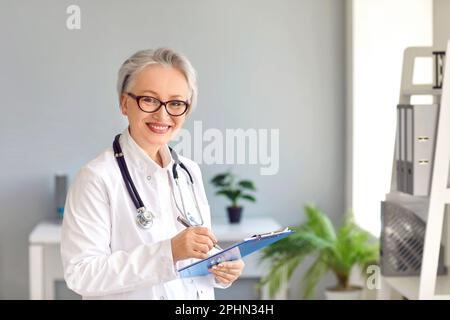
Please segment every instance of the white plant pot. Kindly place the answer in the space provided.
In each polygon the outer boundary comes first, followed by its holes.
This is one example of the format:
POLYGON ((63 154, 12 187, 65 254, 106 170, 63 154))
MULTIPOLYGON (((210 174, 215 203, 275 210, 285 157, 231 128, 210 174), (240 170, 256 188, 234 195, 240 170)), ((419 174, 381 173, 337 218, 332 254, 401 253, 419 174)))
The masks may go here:
POLYGON ((351 287, 350 289, 346 290, 338 290, 330 288, 325 290, 325 296, 327 300, 361 300, 362 296, 362 288, 360 287, 351 287))

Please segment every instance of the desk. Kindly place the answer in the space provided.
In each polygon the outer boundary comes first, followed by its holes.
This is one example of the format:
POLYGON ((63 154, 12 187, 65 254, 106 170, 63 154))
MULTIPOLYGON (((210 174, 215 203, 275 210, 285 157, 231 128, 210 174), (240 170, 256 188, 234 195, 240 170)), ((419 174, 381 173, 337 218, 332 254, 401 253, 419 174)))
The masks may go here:
MULTIPOLYGON (((29 236, 29 279, 30 299, 42 299, 51 300, 55 298, 55 281, 59 280, 63 280, 63 270, 60 256, 61 220, 47 220, 37 224, 29 236)), ((226 247, 233 243, 237 242, 255 233, 262 233, 280 229, 283 228, 278 222, 271 218, 261 217, 251 217, 245 218, 238 224, 230 224, 224 219, 213 217, 213 222, 212 229, 222 247, 226 247)), ((259 261, 260 253, 256 252, 244 258, 246 266, 241 278, 259 278, 268 273, 267 266, 262 266, 259 261)), ((287 288, 283 288, 278 296, 275 297, 278 299, 287 299, 287 288)), ((268 299, 268 292, 267 288, 263 288, 261 295, 261 299, 268 299)))

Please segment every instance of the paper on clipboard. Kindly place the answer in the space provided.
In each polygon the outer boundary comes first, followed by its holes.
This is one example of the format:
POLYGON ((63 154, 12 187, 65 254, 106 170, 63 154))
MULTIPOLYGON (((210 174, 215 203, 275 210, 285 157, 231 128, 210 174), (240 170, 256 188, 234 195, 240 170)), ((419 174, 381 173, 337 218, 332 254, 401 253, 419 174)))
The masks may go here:
POLYGON ((208 269, 217 264, 224 261, 230 261, 237 260, 265 247, 288 236, 294 232, 286 228, 285 229, 256 235, 246 238, 242 241, 214 254, 207 258, 194 263, 178 270, 179 275, 181 278, 203 276, 210 274, 208 269))

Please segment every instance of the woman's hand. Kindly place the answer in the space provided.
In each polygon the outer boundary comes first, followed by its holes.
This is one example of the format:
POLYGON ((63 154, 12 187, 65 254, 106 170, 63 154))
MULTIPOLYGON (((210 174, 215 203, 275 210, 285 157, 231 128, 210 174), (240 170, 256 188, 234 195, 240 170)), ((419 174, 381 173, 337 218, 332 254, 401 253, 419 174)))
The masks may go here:
POLYGON ((181 260, 192 258, 204 259, 208 257, 208 253, 213 247, 216 242, 217 244, 217 239, 214 235, 208 228, 204 227, 189 227, 176 235, 175 237, 171 239, 172 254, 174 263, 181 260))
POLYGON ((230 284, 236 280, 241 275, 244 268, 245 264, 242 259, 238 259, 240 260, 222 262, 218 265, 214 265, 209 271, 214 274, 217 281, 224 284, 230 284))

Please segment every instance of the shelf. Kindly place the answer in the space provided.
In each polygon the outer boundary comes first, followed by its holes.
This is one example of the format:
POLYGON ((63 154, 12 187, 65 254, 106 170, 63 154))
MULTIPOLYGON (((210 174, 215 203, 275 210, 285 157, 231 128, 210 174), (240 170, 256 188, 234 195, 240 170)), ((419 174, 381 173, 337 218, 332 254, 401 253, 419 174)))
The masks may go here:
MULTIPOLYGON (((406 277, 382 277, 391 287, 397 291, 403 296, 410 300, 418 300, 420 276, 408 276, 406 277)), ((439 299, 450 299, 450 275, 442 275, 437 277, 436 284, 435 296, 432 298, 439 299)))
MULTIPOLYGON (((409 47, 404 52, 399 104, 410 104, 413 95, 430 95, 433 99, 433 104, 440 104, 439 108, 433 154, 433 161, 430 173, 430 196, 415 196, 397 191, 397 165, 395 156, 393 163, 393 174, 391 178, 391 192, 387 194, 385 200, 414 214, 425 223, 425 233, 422 226, 415 228, 409 222, 397 221, 407 232, 398 235, 406 237, 405 243, 414 240, 418 243, 423 243, 422 255, 421 276, 383 277, 383 284, 379 293, 380 298, 389 297, 391 288, 410 300, 423 299, 450 299, 450 274, 442 275, 437 275, 436 270, 432 270, 440 261, 423 261, 425 256, 429 259, 437 259, 440 254, 434 254, 429 257, 424 251, 439 253, 443 242, 445 252, 444 265, 449 268, 449 247, 450 225, 445 219, 445 215, 440 212, 443 208, 448 211, 446 205, 450 203, 450 191, 448 187, 449 165, 450 160, 448 149, 450 133, 450 96, 449 92, 450 78, 450 64, 445 64, 445 70, 441 72, 444 78, 442 82, 442 89, 433 89, 432 85, 418 84, 413 83, 413 77, 416 58, 421 57, 433 58, 435 47, 409 47), (417 233, 417 237, 412 238, 408 235, 409 231, 417 233), (436 283, 435 288, 430 288, 430 283, 436 283), (421 277, 425 286, 421 288, 421 277), (420 237, 423 241, 416 240, 420 237)), ((404 140, 399 145, 396 139, 397 156, 399 152, 404 162, 408 157, 407 146, 411 147, 411 131, 400 131, 411 128, 407 124, 408 120, 407 116, 399 114, 397 126, 397 140, 401 132, 403 137, 409 135, 409 139, 404 140)), ((397 253, 403 258, 403 248, 400 244, 397 253)), ((450 52, 450 41, 448 41, 446 52, 450 52)), ((389 225, 382 227, 390 232, 389 225)), ((411 151, 415 154, 414 143, 411 151)))
MULTIPOLYGON (((224 218, 212 217, 212 229, 220 242, 228 242, 233 243, 239 241, 256 233, 263 233, 281 229, 282 227, 276 220, 270 217, 250 217, 244 217, 240 223, 231 224, 224 218)), ((29 242, 32 244, 55 244, 59 245, 61 238, 62 219, 44 220, 34 228, 29 237, 29 242)))
POLYGON ((51 220, 46 220, 36 225, 32 232, 30 233, 29 238, 29 244, 52 244, 59 245, 61 239, 61 235, 62 219, 55 220, 57 219, 53 219, 51 220))
POLYGON ((405 89, 402 93, 405 95, 441 95, 442 93, 442 89, 421 88, 420 88, 412 88, 408 89, 405 89))

